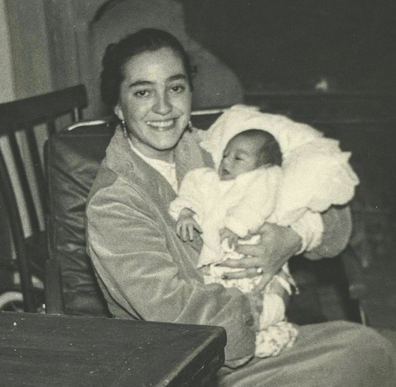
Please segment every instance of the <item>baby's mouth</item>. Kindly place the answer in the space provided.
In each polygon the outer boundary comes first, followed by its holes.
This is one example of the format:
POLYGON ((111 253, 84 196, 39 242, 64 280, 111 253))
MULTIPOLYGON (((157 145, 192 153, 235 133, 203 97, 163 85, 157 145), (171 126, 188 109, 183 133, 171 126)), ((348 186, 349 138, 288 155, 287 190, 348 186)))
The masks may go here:
POLYGON ((222 180, 226 180, 229 177, 230 173, 227 169, 223 168, 222 167, 220 173, 222 180))

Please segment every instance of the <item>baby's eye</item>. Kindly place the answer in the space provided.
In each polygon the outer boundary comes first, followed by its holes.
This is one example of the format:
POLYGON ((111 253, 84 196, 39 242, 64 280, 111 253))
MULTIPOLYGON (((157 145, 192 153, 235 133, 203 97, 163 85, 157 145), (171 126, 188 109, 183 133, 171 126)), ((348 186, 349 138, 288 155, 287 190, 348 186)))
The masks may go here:
POLYGON ((235 159, 239 161, 242 160, 244 160, 240 157, 236 156, 235 159))

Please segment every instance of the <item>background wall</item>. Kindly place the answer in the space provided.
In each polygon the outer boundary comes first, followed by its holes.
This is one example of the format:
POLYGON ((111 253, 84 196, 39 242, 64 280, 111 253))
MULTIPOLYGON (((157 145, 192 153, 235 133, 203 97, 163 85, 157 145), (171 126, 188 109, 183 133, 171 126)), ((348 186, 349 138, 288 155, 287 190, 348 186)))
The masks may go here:
MULTIPOLYGON (((380 89, 396 89, 396 3, 392 0, 334 0, 330 1, 304 0, 290 2, 286 0, 271 1, 265 0, 162 0, 163 3, 174 2, 184 7, 185 28, 192 39, 215 55, 235 72, 247 90, 304 90, 312 88, 320 77, 326 77, 333 88, 355 90, 380 89)), ((6 78, 5 90, 14 90, 17 98, 67 86, 81 82, 88 66, 80 65, 92 61, 86 48, 90 24, 99 8, 105 5, 110 12, 116 13, 115 8, 130 3, 147 4, 146 0, 0 0, 0 9, 4 11, 0 18, 0 46, 7 53, 7 43, 11 48, 13 80, 2 75, 2 83, 6 78)), ((153 18, 160 19, 162 15, 157 7, 152 7, 153 18)), ((9 68, 5 74, 11 74, 7 56, 0 66, 9 68)), ((137 13, 135 7, 130 23, 132 30, 137 13)), ((177 29, 179 21, 175 20, 173 28, 177 29)))
POLYGON ((263 0, 180 0, 185 6, 187 28, 192 37, 216 54, 236 72, 247 88, 300 90, 310 88, 318 77, 325 76, 338 88, 349 89, 396 88, 396 3, 392 0, 329 0, 325 1, 309 0, 290 1, 286 0, 269 1, 263 0))
POLYGON ((101 61, 107 47, 111 43, 117 42, 124 37, 143 28, 151 27, 161 29, 170 32, 179 40, 190 56, 193 64, 198 69, 194 79, 193 109, 198 109, 206 107, 225 106, 243 102, 243 89, 237 76, 230 70, 228 66, 190 36, 186 29, 184 7, 175 0, 110 0, 105 3, 89 24, 87 39, 87 52, 90 58, 84 62, 87 66, 83 74, 91 99, 89 113, 96 117, 105 111, 100 103, 99 83, 101 68, 101 61))
POLYGON ((43 4, 43 0, 3 0, 9 35, 8 41, 11 53, 11 60, 13 77, 12 81, 16 98, 22 98, 52 90, 52 76, 50 66, 50 53, 48 47, 48 38, 43 4))
POLYGON ((14 91, 12 63, 11 55, 10 38, 10 33, 5 11, 5 7, 4 0, 0 0, 0 50, 2 57, 0 64, 0 103, 9 101, 14 99, 15 94, 14 91))

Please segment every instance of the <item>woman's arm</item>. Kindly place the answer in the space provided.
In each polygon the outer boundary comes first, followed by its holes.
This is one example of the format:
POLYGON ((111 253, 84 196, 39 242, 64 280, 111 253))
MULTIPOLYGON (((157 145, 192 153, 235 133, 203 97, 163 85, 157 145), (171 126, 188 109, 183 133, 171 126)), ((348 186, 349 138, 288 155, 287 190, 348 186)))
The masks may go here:
POLYGON ((205 285, 195 266, 197 262, 188 255, 196 252, 189 246, 178 239, 174 229, 167 224, 169 217, 162 217, 158 210, 158 205, 150 201, 150 197, 141 194, 132 187, 116 183, 97 192, 90 200, 87 211, 87 235, 88 251, 96 271, 111 298, 111 310, 114 315, 125 316, 125 312, 135 319, 156 321, 223 326, 227 332, 228 340, 226 355, 228 364, 238 364, 245 361, 253 355, 255 346, 254 315, 246 296, 236 289, 227 289, 218 284, 205 285))
MULTIPOLYGON (((259 275, 263 275, 258 289, 263 289, 268 282, 292 256, 296 254, 301 248, 301 239, 296 232, 289 228, 267 223, 258 231, 261 235, 261 239, 259 243, 255 245, 239 245, 237 251, 249 257, 238 260, 229 260, 221 265, 236 268, 241 268, 240 272, 227 274, 227 279, 236 278, 253 277, 259 275), (262 267, 263 274, 256 271, 262 267)), ((351 232, 352 225, 350 211, 348 207, 338 208, 333 207, 323 214, 324 232, 323 239, 321 245, 308 253, 304 254, 310 259, 318 259, 326 257, 334 257, 341 253, 348 243, 351 232)))
POLYGON ((240 272, 226 273, 226 279, 253 277, 261 275, 262 279, 256 290, 262 290, 272 278, 290 258, 300 250, 301 246, 301 239, 297 233, 290 228, 276 225, 271 223, 265 223, 258 233, 261 237, 259 243, 254 245, 238 245, 236 251, 246 256, 246 258, 235 260, 230 259, 220 264, 223 266, 235 268, 241 268, 240 272))
POLYGON ((346 247, 350 239, 352 231, 352 219, 350 209, 349 207, 345 206, 343 207, 331 207, 329 210, 322 214, 322 218, 324 226, 324 231, 321 244, 316 248, 311 251, 305 253, 304 256, 312 260, 315 260, 328 257, 334 257, 340 254, 346 247))

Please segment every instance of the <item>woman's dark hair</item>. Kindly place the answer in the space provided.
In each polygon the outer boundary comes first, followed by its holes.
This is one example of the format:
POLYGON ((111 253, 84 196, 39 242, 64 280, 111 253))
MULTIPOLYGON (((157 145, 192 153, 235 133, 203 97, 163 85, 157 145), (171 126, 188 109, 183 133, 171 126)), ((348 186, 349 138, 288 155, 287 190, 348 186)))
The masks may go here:
POLYGON ((101 86, 101 94, 103 102, 111 107, 116 106, 119 100, 120 86, 124 78, 124 65, 133 57, 144 52, 151 51, 155 51, 162 48, 170 48, 181 58, 186 71, 189 83, 192 91, 192 86, 193 70, 190 62, 190 58, 179 41, 170 33, 158 29, 149 28, 138 31, 124 38, 117 43, 108 45, 102 61, 101 86))
POLYGON ((279 144, 273 135, 268 132, 264 130, 258 129, 249 129, 242 132, 234 137, 241 136, 251 139, 258 142, 262 142, 262 144, 258 150, 259 154, 259 164, 265 166, 272 166, 276 165, 278 166, 282 166, 282 154, 281 149, 279 144))

